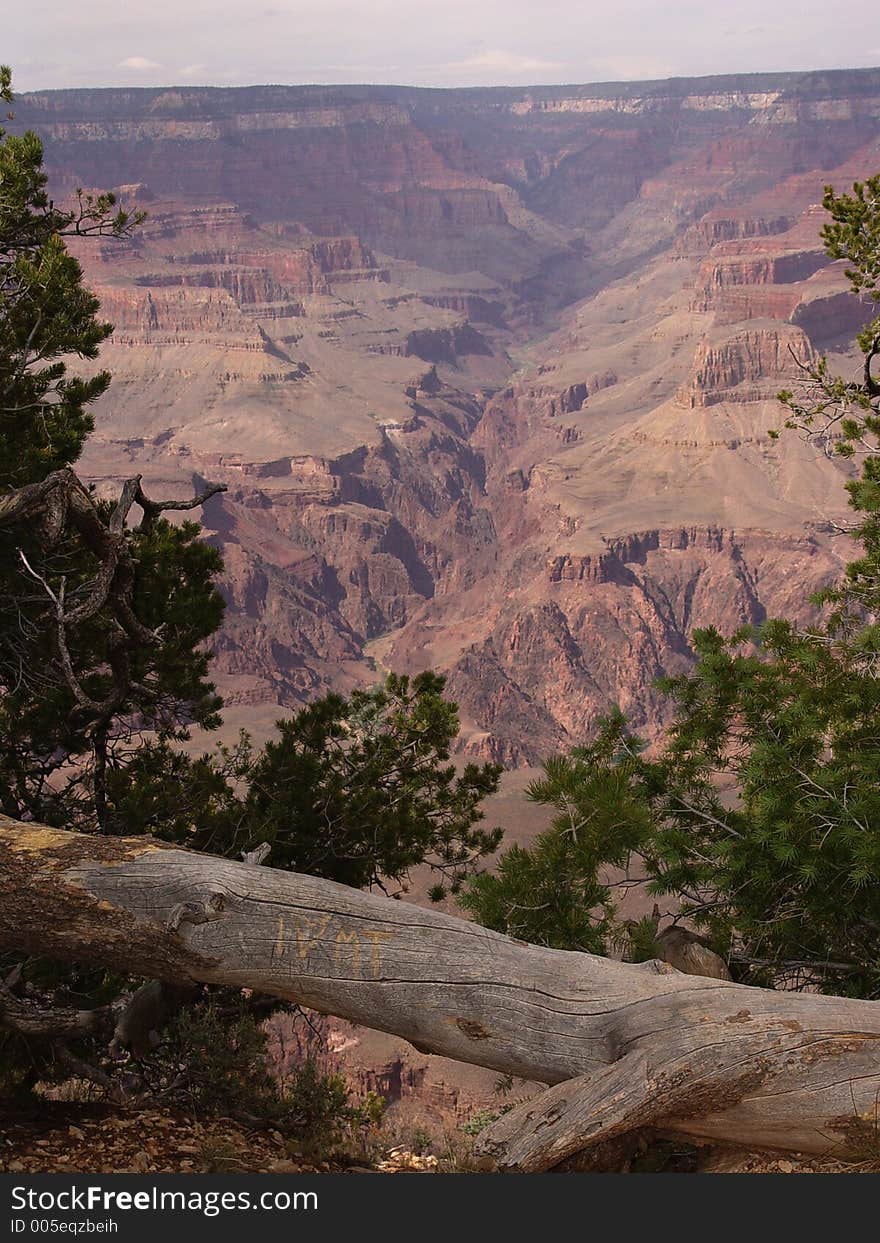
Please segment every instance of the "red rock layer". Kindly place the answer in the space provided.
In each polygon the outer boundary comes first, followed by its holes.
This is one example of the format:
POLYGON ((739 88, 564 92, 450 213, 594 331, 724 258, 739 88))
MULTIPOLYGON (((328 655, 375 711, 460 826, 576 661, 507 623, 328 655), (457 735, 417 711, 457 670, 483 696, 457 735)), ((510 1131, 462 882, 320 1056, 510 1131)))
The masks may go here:
POLYGON ((846 340, 869 313, 821 250, 821 187, 877 171, 880 73, 862 72, 599 87, 448 92, 377 88, 271 88, 50 94, 22 99, 17 120, 40 128, 56 189, 112 184, 151 215, 131 245, 107 241, 80 250, 116 333, 102 360, 115 374, 85 466, 108 486, 136 468, 161 490, 211 477, 230 487, 206 507, 204 523, 226 558, 227 619, 216 655, 234 724, 263 721, 276 705, 290 708, 327 688, 369 683, 385 668, 445 670, 464 712, 464 749, 518 765, 588 737, 599 715, 616 701, 650 734, 669 716, 655 677, 690 666, 692 629, 710 624, 727 631, 777 612, 806 620, 808 592, 837 574, 848 553, 829 533, 844 504, 840 469, 790 438, 775 443, 766 433, 781 420, 774 397, 820 349, 846 370, 846 340))

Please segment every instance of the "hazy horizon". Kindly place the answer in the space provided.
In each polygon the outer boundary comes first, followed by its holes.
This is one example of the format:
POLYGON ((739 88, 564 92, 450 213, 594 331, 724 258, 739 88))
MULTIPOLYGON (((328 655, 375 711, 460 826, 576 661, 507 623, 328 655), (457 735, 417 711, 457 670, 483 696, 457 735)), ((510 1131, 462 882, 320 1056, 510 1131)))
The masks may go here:
POLYGON ((734 68, 726 71, 666 75, 662 77, 573 79, 559 82, 533 81, 520 83, 504 82, 435 85, 397 80, 380 81, 306 80, 284 82, 256 80, 237 83, 226 82, 169 80, 152 83, 98 83, 91 86, 77 85, 62 86, 22 87, 16 74, 14 86, 16 96, 71 90, 167 90, 293 88, 369 87, 408 90, 474 90, 489 89, 540 90, 545 88, 626 85, 651 82, 695 80, 734 77, 812 74, 880 71, 880 60, 874 65, 830 65, 788 69, 744 70, 734 68))
POLYGON ((17 92, 84 87, 299 85, 393 85, 423 87, 545 86, 739 74, 873 68, 880 65, 880 23, 871 0, 841 0, 832 9, 825 3, 778 0, 770 13, 762 0, 742 0, 725 8, 723 16, 692 0, 658 6, 655 0, 600 0, 582 5, 575 0, 487 0, 443 0, 322 0, 320 7, 297 0, 267 0, 247 10, 229 0, 156 0, 148 11, 121 12, 111 0, 84 0, 75 8, 55 0, 36 0, 18 15, 15 30, 5 32, 3 59, 13 66, 17 92), (862 47, 854 47, 853 31, 860 33, 862 47))

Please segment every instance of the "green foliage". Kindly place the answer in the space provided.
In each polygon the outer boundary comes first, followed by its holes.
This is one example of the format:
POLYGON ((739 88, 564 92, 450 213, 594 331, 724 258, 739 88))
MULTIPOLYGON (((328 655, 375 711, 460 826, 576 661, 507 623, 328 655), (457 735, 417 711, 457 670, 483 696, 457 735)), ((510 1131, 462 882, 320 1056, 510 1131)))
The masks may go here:
POLYGON ((483 857, 497 849, 502 832, 480 828, 482 799, 497 789, 500 770, 496 765, 466 765, 459 774, 448 760, 459 726, 456 705, 443 697, 444 679, 426 672, 413 679, 390 674, 383 686, 344 697, 332 693, 278 724, 278 736, 256 754, 245 734, 236 748, 193 759, 164 743, 144 745, 112 775, 109 793, 112 821, 128 832, 146 831, 213 852, 234 855, 268 841, 271 864, 357 886, 405 882, 410 870, 426 862, 440 877, 433 896, 442 898, 447 886, 455 890, 483 857))
POLYGON ((480 830, 480 801, 498 788, 499 767, 467 765, 459 776, 448 760, 459 726, 456 704, 443 698, 444 679, 426 671, 413 679, 391 674, 381 688, 354 692, 347 700, 334 694, 302 710, 292 720, 279 722, 279 740, 269 742, 251 770, 246 812, 251 846, 264 839, 272 845, 275 864, 361 887, 381 880, 403 881, 410 869, 428 859, 455 891, 475 861, 497 848, 501 832, 480 830))
POLYGON ((852 194, 836 194, 832 186, 825 186, 823 205, 832 220, 824 225, 821 234, 827 253, 834 259, 847 260, 851 265, 845 272, 855 292, 868 294, 874 301, 880 301, 880 173, 863 182, 854 182, 852 194))
POLYGON ((650 828, 650 816, 629 788, 634 760, 627 750, 624 718, 617 714, 605 723, 593 745, 547 761, 544 779, 530 784, 526 795, 531 801, 553 807, 557 813, 549 830, 541 834, 530 850, 515 846, 502 853, 496 873, 477 876, 462 897, 462 905, 484 925, 531 942, 557 948, 603 953, 612 931, 614 908, 611 889, 599 877, 604 864, 623 866, 650 828))
MULTIPOLYGON (((622 867, 647 877, 651 893, 667 896, 749 982, 880 997, 880 627, 875 619, 880 609, 880 387, 870 369, 880 350, 880 320, 875 319, 857 338, 865 360, 862 380, 841 380, 824 358, 808 369, 802 391, 780 395, 790 414, 788 425, 817 440, 825 451, 861 461, 861 472, 846 483, 861 551, 839 582, 816 598, 823 620, 807 630, 777 619, 727 638, 712 630, 699 631, 692 640, 697 662, 693 673, 663 682, 674 704, 674 722, 658 754, 650 756, 617 713, 604 724, 594 745, 551 761, 530 794, 559 813, 530 851, 506 851, 494 878, 477 878, 465 896, 465 904, 486 925, 563 948, 624 949, 633 960, 651 955, 656 931, 652 920, 621 924, 609 886, 609 869, 622 867)), ((880 301, 880 176, 856 185, 851 196, 826 190, 825 205, 832 217, 823 234, 830 255, 850 261, 847 276, 858 295, 880 301)))
POLYGON ((496 1109, 485 1107, 474 1111, 461 1125, 460 1129, 466 1136, 476 1137, 506 1114, 514 1107, 512 1103, 496 1109))
MULTIPOLYGON (((660 825, 652 859, 657 888, 683 896, 685 905, 718 940, 729 945, 734 935, 757 966, 777 972, 782 979, 806 982, 818 972, 826 990, 872 996, 880 986, 880 781, 880 754, 876 734, 880 683, 863 658, 864 632, 857 641, 818 629, 799 633, 785 622, 770 622, 761 630, 759 648, 748 651, 744 635, 726 641, 713 631, 696 634, 694 643, 700 660, 696 675, 667 684, 676 701, 677 717, 668 748, 654 778, 660 825), (739 796, 733 808, 718 793, 718 776, 726 776, 739 796)), ((868 628, 875 644, 880 634, 868 628)))
POLYGON ((622 928, 615 927, 615 935, 613 939, 616 948, 623 950, 627 961, 638 963, 649 961, 657 957, 658 950, 657 941, 658 922, 653 918, 647 916, 637 920, 625 921, 622 928))
POLYGON ((189 843, 205 841, 207 848, 225 846, 230 854, 238 853, 248 834, 245 824, 245 808, 239 792, 253 762, 253 750, 247 735, 242 735, 236 748, 217 747, 216 752, 193 757, 166 741, 145 741, 132 750, 125 763, 114 767, 107 773, 108 826, 114 834, 131 836, 145 834, 167 841, 189 843))
MULTIPOLYGON (((70 827, 92 828, 96 823, 94 733, 91 714, 79 710, 73 691, 58 671, 57 643, 45 594, 37 588, 28 588, 13 563, 8 543, 0 541, 0 570, 9 569, 12 589, 0 603, 0 685, 5 692, 0 699, 0 805, 7 814, 70 827)), ((141 621, 151 629, 161 625, 161 643, 128 651, 133 684, 103 734, 106 783, 131 760, 139 735, 146 731, 161 738, 183 738, 191 722, 209 729, 218 726, 220 702, 209 679, 210 652, 205 645, 222 619, 223 601, 213 582, 222 565, 218 552, 200 538, 199 528, 191 522, 177 527, 160 520, 146 532, 132 532, 129 537, 139 570, 133 599, 141 621)), ((93 700, 101 701, 113 691, 114 626, 105 611, 68 633, 70 657, 79 683, 93 700)), ((66 583, 68 601, 89 590, 94 574, 94 559, 72 539, 66 547, 38 562, 49 583, 66 583)), ((124 824, 112 826, 102 814, 102 830, 125 832, 124 824)))
MULTIPOLYGON (((876 524, 880 486, 880 469, 876 457, 880 442, 880 384, 872 373, 872 364, 880 352, 880 314, 867 322, 856 338, 864 359, 863 376, 848 380, 834 373, 825 356, 805 368, 799 392, 783 391, 778 396, 789 413, 786 426, 817 442, 826 453, 833 453, 848 459, 863 458, 861 476, 846 484, 854 508, 867 516, 856 530, 861 535, 876 524)), ((854 182, 853 193, 836 194, 832 186, 826 186, 823 203, 832 220, 823 227, 822 235, 829 256, 850 262, 845 272, 853 293, 869 303, 880 303, 880 173, 864 182, 854 182)))

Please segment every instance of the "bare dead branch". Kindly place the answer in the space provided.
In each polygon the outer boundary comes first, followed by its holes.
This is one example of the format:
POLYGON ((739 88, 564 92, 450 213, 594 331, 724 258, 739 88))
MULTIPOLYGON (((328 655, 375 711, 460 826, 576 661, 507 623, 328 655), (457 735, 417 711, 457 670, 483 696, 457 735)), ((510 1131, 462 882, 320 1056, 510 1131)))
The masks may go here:
POLYGON ((148 530, 160 514, 167 511, 185 511, 200 507, 213 496, 227 491, 226 485, 219 484, 209 485, 190 501, 169 500, 161 501, 156 501, 146 496, 141 485, 140 475, 137 479, 137 486, 134 498, 135 502, 141 507, 143 514, 141 525, 141 530, 148 530))
POLYGON ((54 1006, 44 1007, 33 1002, 16 997, 9 986, 5 983, 0 986, 0 1025, 21 1035, 46 1039, 75 1039, 99 1034, 105 1030, 109 1030, 114 1013, 112 1005, 80 1010, 67 1007, 54 1006))
POLYGON ((161 641, 161 628, 151 629, 139 619, 134 604, 136 564, 127 520, 135 503, 144 511, 139 531, 148 530, 163 511, 195 509, 216 493, 226 491, 224 484, 209 485, 191 500, 151 500, 143 491, 140 475, 125 481, 108 521, 92 492, 70 468, 54 472, 38 483, 27 485, 0 496, 0 530, 24 526, 37 534, 41 548, 47 552, 55 550, 66 534, 75 533, 98 563, 84 596, 69 606, 66 600, 66 582, 63 576, 56 586, 19 550, 24 569, 47 597, 54 623, 58 668, 80 711, 90 717, 86 731, 96 740, 96 771, 100 770, 100 738, 114 715, 120 711, 132 690, 131 653, 142 647, 154 647, 161 641), (112 687, 102 700, 88 693, 75 669, 70 640, 76 629, 106 610, 109 614, 110 627, 108 663, 112 687))

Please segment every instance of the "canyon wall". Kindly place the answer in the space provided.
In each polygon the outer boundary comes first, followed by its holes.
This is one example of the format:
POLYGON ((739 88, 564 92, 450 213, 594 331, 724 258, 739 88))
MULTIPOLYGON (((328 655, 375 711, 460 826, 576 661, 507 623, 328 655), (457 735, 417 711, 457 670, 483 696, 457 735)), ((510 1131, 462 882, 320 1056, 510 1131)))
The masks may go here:
POLYGON ((115 330, 99 363, 114 372, 83 467, 103 488, 138 470, 157 491, 209 479, 229 486, 205 508, 204 525, 224 554, 228 618, 216 645, 218 675, 231 723, 257 727, 325 690, 373 683, 384 669, 442 669, 463 709, 462 749, 517 766, 588 738, 599 715, 617 702, 651 735, 668 715, 655 678, 690 666, 692 629, 711 624, 725 630, 778 613, 807 620, 809 593, 837 574, 850 553, 832 531, 845 510, 842 469, 792 436, 768 437, 781 420, 775 396, 819 350, 852 371, 851 336, 869 314, 820 247, 821 191, 880 169, 880 70, 601 86, 453 91, 374 87, 64 91, 21 97, 13 128, 33 127, 42 135, 54 194, 107 186, 150 215, 132 241, 77 243, 77 252, 115 330))

